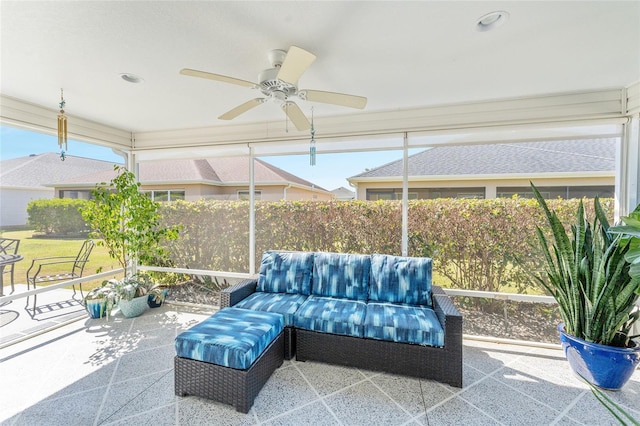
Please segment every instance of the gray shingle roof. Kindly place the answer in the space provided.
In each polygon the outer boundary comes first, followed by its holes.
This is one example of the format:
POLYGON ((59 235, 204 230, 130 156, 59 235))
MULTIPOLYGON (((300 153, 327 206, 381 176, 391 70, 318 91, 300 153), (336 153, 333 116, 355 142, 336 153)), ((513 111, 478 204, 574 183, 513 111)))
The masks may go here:
MULTIPOLYGON (((249 157, 215 157, 204 159, 183 159, 146 162, 140 163, 140 180, 143 184, 178 183, 240 184, 249 184, 249 157)), ((272 183, 285 185, 291 183, 310 188, 324 189, 316 185, 261 160, 256 158, 254 170, 255 182, 259 184, 272 183)), ((115 171, 99 171, 92 173, 73 177, 69 179, 57 181, 51 181, 50 184, 57 186, 92 186, 99 182, 109 182, 115 175, 115 171)))
MULTIPOLYGON (((440 176, 473 175, 530 174, 572 172, 613 172, 615 168, 616 138, 590 139, 499 144, 456 146, 441 146, 432 148, 409 157, 409 176, 440 176)), ((395 177, 402 176, 402 160, 398 160, 354 176, 348 179, 395 177)))
POLYGON ((355 192, 344 187, 340 187, 331 191, 337 199, 338 198, 344 198, 342 199, 351 198, 355 198, 355 192))
POLYGON ((57 181, 63 181, 98 171, 107 171, 113 169, 113 162, 103 161, 68 155, 63 163, 60 159, 59 154, 55 153, 45 153, 0 161, 0 187, 11 188, 30 188, 51 189, 44 186, 57 181))

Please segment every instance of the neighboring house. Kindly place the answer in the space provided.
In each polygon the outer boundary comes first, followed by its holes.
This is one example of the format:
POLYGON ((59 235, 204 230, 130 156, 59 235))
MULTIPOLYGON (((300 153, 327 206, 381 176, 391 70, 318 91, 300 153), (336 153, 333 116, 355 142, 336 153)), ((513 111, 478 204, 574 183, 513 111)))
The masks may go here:
MULTIPOLYGON (((139 163, 139 177, 142 191, 149 192, 154 200, 159 201, 214 199, 230 200, 249 199, 249 189, 250 173, 248 157, 215 157, 204 159, 186 159, 146 162, 139 163)), ((259 159, 255 159, 254 169, 255 191, 255 199, 264 201, 291 200, 321 200, 332 199, 333 195, 328 191, 259 159)), ((90 192, 97 182, 109 182, 115 175, 114 170, 106 172, 98 172, 50 183, 59 198, 89 198, 90 192)))
POLYGON ((337 200, 343 201, 354 200, 355 198, 355 192, 348 189, 344 187, 340 187, 331 191, 334 196, 337 200))
POLYGON ((46 185, 53 182, 66 180, 79 176, 98 171, 113 170, 113 163, 68 155, 64 162, 60 160, 59 153, 45 153, 0 161, 0 229, 27 225, 27 205, 32 200, 53 198, 55 194, 54 189, 46 185))
MULTIPOLYGON (((484 198, 511 197, 515 194, 524 197, 531 197, 529 182, 532 181, 546 198, 610 197, 614 196, 616 138, 594 139, 458 146, 438 146, 410 156, 408 163, 408 175, 409 199, 456 198, 484 198)), ((346 179, 356 188, 358 200, 402 199, 403 161, 398 160, 346 179)))

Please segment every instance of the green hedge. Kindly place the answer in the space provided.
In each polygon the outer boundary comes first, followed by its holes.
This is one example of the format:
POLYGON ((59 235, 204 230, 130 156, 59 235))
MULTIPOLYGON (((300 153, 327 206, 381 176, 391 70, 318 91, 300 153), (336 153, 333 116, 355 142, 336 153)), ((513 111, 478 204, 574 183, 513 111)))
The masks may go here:
MULTIPOLYGON (((491 291, 525 292, 530 284, 524 272, 540 265, 542 259, 538 251, 535 226, 545 224, 535 200, 515 199, 465 200, 451 199, 409 201, 409 256, 431 256, 434 260, 434 274, 446 281, 441 283, 458 288, 491 291)), ((258 268, 262 252, 269 249, 366 253, 383 253, 399 255, 401 251, 401 204, 397 201, 278 201, 280 202, 256 202, 256 264, 258 268)), ((168 246, 173 261, 177 267, 226 271, 247 272, 249 267, 249 204, 245 201, 212 201, 193 202, 181 201, 161 205, 161 214, 166 225, 182 224, 179 238, 168 246)), ((564 223, 571 223, 579 200, 551 200, 550 206, 557 209, 564 223)), ((613 200, 606 199, 602 204, 611 216, 613 212, 613 200)))
POLYGON ((85 204, 87 200, 69 199, 64 198, 62 199, 48 199, 34 200, 30 202, 27 207, 28 219, 28 225, 37 231, 50 235, 70 235, 85 234, 89 232, 89 227, 82 217, 78 209, 85 204))

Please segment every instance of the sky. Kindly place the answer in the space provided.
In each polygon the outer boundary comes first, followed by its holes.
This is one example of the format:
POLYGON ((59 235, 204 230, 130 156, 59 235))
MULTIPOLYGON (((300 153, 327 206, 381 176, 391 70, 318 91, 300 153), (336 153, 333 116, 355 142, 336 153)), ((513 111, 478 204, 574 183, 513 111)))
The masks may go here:
MULTIPOLYGON (((369 169, 377 167, 402 158, 402 151, 379 151, 375 152, 344 153, 336 154, 317 154, 315 166, 309 165, 309 155, 283 156, 273 156, 261 158, 267 162, 327 190, 332 190, 343 187, 353 190, 346 179, 369 169)), ((4 126, 0 126, 0 160, 8 159, 50 152, 60 153, 57 142, 57 137, 31 131, 4 126)), ((123 158, 115 153, 109 148, 102 147, 69 139, 66 154, 75 156, 123 163, 123 158)), ((413 149, 410 154, 414 153, 413 149)))

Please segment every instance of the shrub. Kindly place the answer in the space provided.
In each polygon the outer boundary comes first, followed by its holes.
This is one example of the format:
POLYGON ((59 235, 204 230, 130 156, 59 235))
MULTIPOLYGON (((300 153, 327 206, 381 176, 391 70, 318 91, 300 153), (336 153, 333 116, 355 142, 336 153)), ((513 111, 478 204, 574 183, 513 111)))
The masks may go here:
POLYGON ((71 199, 64 199, 48 199, 34 200, 30 202, 27 207, 28 219, 28 224, 37 231, 50 235, 83 234, 89 232, 89 228, 87 223, 83 219, 79 209, 86 204, 87 200, 71 199))
MULTIPOLYGON (((538 268, 543 260, 537 244, 535 226, 543 224, 544 219, 536 201, 519 198, 509 199, 465 200, 459 199, 413 200, 409 202, 409 255, 433 257, 435 274, 448 280, 438 283, 457 288, 490 291, 526 292, 531 288, 525 271, 538 268)), ((268 202, 256 202, 256 266, 260 261, 263 251, 273 249, 284 250, 327 251, 370 254, 374 253, 401 254, 401 203, 397 201, 288 201, 268 202)), ((163 226, 182 225, 180 237, 167 246, 177 267, 243 272, 249 269, 249 203, 245 201, 228 201, 210 200, 194 202, 180 201, 163 204, 160 210, 163 226)), ((563 217, 571 217, 579 200, 552 200, 548 202, 563 217)), ((613 200, 601 200, 610 216, 613 211, 613 200)))

